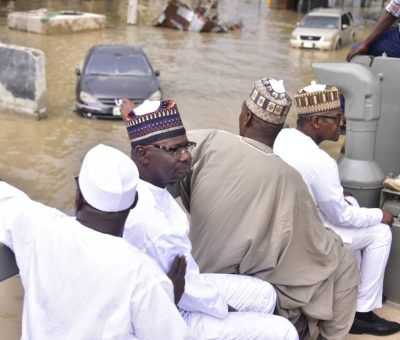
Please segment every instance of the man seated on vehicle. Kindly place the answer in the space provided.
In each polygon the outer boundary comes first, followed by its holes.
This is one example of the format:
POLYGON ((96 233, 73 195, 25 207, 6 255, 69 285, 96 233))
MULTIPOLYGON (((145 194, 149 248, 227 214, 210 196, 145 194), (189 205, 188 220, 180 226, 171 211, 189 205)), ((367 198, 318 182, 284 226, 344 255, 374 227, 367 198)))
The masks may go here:
POLYGON ((361 254, 360 266, 361 280, 358 290, 357 311, 354 323, 350 332, 356 334, 368 333, 378 335, 385 335, 394 333, 400 330, 400 324, 384 320, 373 313, 374 309, 381 308, 382 304, 383 281, 386 265, 390 251, 392 237, 389 226, 393 221, 393 216, 389 211, 376 208, 361 208, 355 198, 351 196, 345 196, 340 181, 337 163, 326 152, 319 148, 319 144, 324 141, 338 141, 340 134, 340 128, 343 123, 343 114, 340 104, 340 94, 337 87, 313 83, 298 91, 295 98, 298 117, 297 124, 297 129, 283 129, 277 136, 274 146, 274 152, 301 174, 314 200, 326 227, 332 229, 341 237, 346 248, 361 254))
POLYGON ((85 155, 78 180, 77 215, 79 221, 56 210, 34 201, 18 189, 4 182, 0 182, 0 240, 14 252, 25 292, 22 323, 22 339, 33 339, 176 339, 192 339, 186 325, 173 302, 173 289, 170 281, 152 260, 120 238, 111 236, 121 234, 130 209, 134 206, 137 199, 136 189, 138 180, 138 170, 129 158, 118 150, 99 144, 85 155))
POLYGON ((391 0, 390 2, 382 12, 377 22, 368 37, 363 41, 353 46, 346 58, 349 62, 355 55, 364 54, 376 56, 380 56, 384 53, 390 57, 400 57, 400 27, 394 27, 390 28, 399 16, 400 14, 400 0, 391 0))
MULTIPOLYGON (((187 216, 165 187, 186 176, 190 169, 191 151, 194 145, 188 140, 176 104, 170 100, 160 101, 146 101, 140 106, 135 108, 126 124, 131 145, 131 156, 139 170, 138 192, 140 197, 137 207, 131 211, 125 225, 124 238, 156 260, 163 270, 167 271, 176 255, 184 255, 187 260, 185 290, 178 305, 189 327, 198 339, 299 339, 295 329, 285 318, 273 315, 276 299, 276 294, 272 286, 268 283, 252 277, 218 274, 200 274, 198 266, 191 254, 191 244, 188 237, 189 227, 187 216)), ((127 104, 126 101, 122 109, 124 111, 127 104)))
POLYGON ((255 82, 253 89, 243 103, 239 121, 239 136, 220 130, 199 130, 188 133, 188 138, 198 143, 192 154, 192 173, 183 189, 183 198, 190 210, 191 224, 190 237, 193 247, 193 256, 199 264, 200 271, 252 275, 273 284, 278 294, 278 313, 292 321, 298 330, 301 339, 314 336, 319 332, 322 339, 345 339, 354 317, 359 276, 354 257, 349 251, 343 248, 339 237, 323 225, 308 190, 299 173, 272 153, 272 147, 275 137, 282 128, 291 105, 291 100, 281 81, 265 78, 255 82))

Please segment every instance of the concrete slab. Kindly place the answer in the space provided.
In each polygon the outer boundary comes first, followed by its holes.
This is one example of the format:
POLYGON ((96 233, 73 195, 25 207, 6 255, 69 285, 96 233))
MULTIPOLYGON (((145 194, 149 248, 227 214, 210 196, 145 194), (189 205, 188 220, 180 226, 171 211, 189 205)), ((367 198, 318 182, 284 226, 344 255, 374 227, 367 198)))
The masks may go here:
POLYGON ((43 34, 54 34, 75 32, 82 31, 106 29, 106 16, 104 15, 65 10, 66 11, 50 11, 46 9, 35 10, 22 12, 15 12, 8 14, 7 21, 8 28, 19 30, 43 34))
POLYGON ((45 57, 44 52, 40 50, 20 46, 4 44, 0 43, 0 107, 8 110, 25 113, 37 118, 44 118, 46 110, 46 86, 45 57))

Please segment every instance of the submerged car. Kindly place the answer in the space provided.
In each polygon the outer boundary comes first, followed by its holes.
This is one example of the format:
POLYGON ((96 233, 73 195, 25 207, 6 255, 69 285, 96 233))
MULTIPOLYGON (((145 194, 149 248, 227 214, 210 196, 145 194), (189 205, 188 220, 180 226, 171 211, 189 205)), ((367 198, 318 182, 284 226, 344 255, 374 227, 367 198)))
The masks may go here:
POLYGON ((355 41, 354 21, 351 13, 342 9, 326 8, 317 8, 306 14, 300 23, 291 34, 290 43, 292 47, 301 48, 311 48, 325 50, 339 49, 346 44, 355 41))
POLYGON ((99 118, 120 118, 120 111, 118 105, 118 99, 127 98, 139 105, 145 100, 162 100, 162 94, 158 78, 160 71, 154 71, 144 51, 139 47, 127 45, 104 44, 93 46, 89 51, 83 63, 82 69, 76 68, 77 81, 76 90, 76 110, 82 116, 90 118, 94 117, 99 118))

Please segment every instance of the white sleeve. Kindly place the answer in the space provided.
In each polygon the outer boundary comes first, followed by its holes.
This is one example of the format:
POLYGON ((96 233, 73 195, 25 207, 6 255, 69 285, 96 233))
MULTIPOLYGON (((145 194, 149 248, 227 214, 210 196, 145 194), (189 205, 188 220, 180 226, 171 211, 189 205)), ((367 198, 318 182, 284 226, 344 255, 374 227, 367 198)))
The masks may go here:
POLYGON ((191 334, 185 322, 173 302, 173 290, 172 285, 167 278, 161 278, 157 275, 147 275, 138 286, 137 291, 132 295, 131 305, 132 325, 137 339, 144 340, 164 339, 191 340, 195 339, 191 334))
POLYGON ((23 207, 27 208, 27 204, 31 202, 28 196, 24 193, 18 189, 6 183, 7 182, 0 181, 0 241, 12 249, 12 240, 10 227, 16 224, 21 216, 20 215, 23 210, 23 207))
POLYGON ((189 239, 184 237, 180 237, 176 235, 169 235, 163 234, 156 240, 152 242, 152 248, 150 256, 156 260, 166 274, 169 270, 176 255, 185 255, 187 262, 187 266, 185 278, 185 290, 178 305, 182 309, 189 312, 193 311, 200 312, 219 318, 225 318, 228 312, 228 305, 224 298, 212 287, 206 283, 200 273, 197 265, 191 254, 191 247, 189 239))
POLYGON ((0 181, 0 242, 5 244, 14 251, 13 234, 18 234, 20 243, 23 243, 22 240, 32 241, 35 232, 33 229, 34 221, 45 216, 49 217, 64 216, 64 214, 56 209, 32 200, 22 191, 4 182, 0 181))
POLYGON ((364 208, 358 207, 348 204, 345 200, 343 192, 343 188, 340 183, 338 168, 336 162, 332 159, 320 172, 311 184, 311 186, 315 199, 320 210, 333 225, 343 227, 365 227, 375 225, 381 222, 383 215, 382 211, 377 208, 364 208))

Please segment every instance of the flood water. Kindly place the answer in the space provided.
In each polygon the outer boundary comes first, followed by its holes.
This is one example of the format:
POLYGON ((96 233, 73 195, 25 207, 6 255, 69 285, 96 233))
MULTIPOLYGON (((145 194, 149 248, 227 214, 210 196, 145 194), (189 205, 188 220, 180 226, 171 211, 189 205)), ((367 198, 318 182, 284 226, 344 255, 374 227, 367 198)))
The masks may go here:
MULTIPOLYGON (((237 133, 238 117, 243 99, 251 91, 254 80, 268 76, 284 80, 287 91, 292 94, 315 78, 310 64, 319 61, 344 61, 349 46, 345 46, 342 50, 330 52, 292 49, 289 45, 290 33, 303 15, 293 11, 273 10, 266 7, 266 2, 259 0, 220 0, 220 17, 228 19, 240 18, 245 26, 241 31, 224 34, 202 34, 151 27, 150 21, 159 14, 163 0, 139 0, 138 26, 126 26, 128 0, 120 1, 95 0, 87 1, 70 0, 46 1, 0 1, 0 42, 25 46, 44 50, 46 57, 47 91, 47 119, 39 121, 0 110, 0 177, 25 191, 33 198, 65 211, 72 210, 75 186, 73 179, 78 173, 80 164, 86 151, 97 143, 105 143, 129 153, 129 144, 125 129, 121 121, 85 120, 74 113, 75 87, 76 77, 74 71, 92 45, 102 43, 120 43, 142 45, 154 67, 161 72, 160 80, 165 98, 174 99, 177 103, 187 129, 202 128, 219 128, 237 133), (41 8, 45 7, 54 10, 69 9, 107 14, 107 29, 101 31, 47 36, 31 33, 9 30, 6 25, 7 12, 41 8)), ((367 30, 361 29, 360 37, 365 36, 367 30)), ((289 122, 294 123, 294 116, 291 112, 289 122)))
POLYGON ((344 60, 348 48, 330 52, 291 49, 289 45, 290 34, 301 15, 292 11, 266 9, 265 1, 254 0, 250 1, 226 0, 220 2, 220 17, 242 19, 244 26, 242 31, 223 34, 203 34, 151 27, 150 22, 159 12, 163 4, 162 0, 139 1, 139 24, 135 26, 126 26, 126 13, 128 0, 124 1, 45 1, 1 1, 0 42, 25 46, 44 50, 46 57, 47 91, 47 109, 48 119, 39 121, 0 111, 0 177, 21 188, 34 198, 63 210, 70 210, 73 206, 74 185, 73 178, 77 173, 85 151, 99 143, 110 144, 128 153, 129 145, 126 132, 120 120, 115 122, 83 119, 74 113, 75 87, 76 78, 74 71, 92 45, 102 43, 120 43, 143 45, 154 67, 161 72, 160 80, 165 98, 175 99, 187 128, 222 128, 233 132, 237 132, 237 119, 243 98, 250 92, 253 82, 261 77, 268 76, 284 80, 287 89, 291 94, 315 78, 311 66, 311 62, 344 60), (102 31, 56 35, 45 35, 9 30, 6 26, 6 13, 10 11, 36 9, 44 7, 54 10, 69 9, 107 14, 108 28, 102 31))

